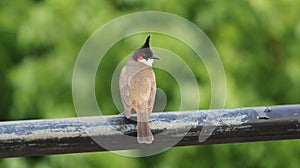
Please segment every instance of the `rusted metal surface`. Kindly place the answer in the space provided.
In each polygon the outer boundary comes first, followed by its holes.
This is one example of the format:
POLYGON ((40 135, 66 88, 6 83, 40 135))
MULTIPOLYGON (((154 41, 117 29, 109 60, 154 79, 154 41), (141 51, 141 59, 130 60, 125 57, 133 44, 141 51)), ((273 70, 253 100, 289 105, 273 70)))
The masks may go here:
POLYGON ((0 122, 0 157, 37 156, 53 154, 60 154, 97 151, 154 148, 171 147, 170 142, 174 142, 174 146, 181 146, 211 144, 242 142, 262 141, 271 140, 296 139, 300 139, 300 105, 286 105, 282 106, 254 107, 247 108, 206 110, 201 110, 177 112, 152 113, 150 121, 150 125, 155 139, 152 145, 138 144, 136 141, 136 129, 135 114, 131 120, 120 115, 57 119, 16 121, 0 122))

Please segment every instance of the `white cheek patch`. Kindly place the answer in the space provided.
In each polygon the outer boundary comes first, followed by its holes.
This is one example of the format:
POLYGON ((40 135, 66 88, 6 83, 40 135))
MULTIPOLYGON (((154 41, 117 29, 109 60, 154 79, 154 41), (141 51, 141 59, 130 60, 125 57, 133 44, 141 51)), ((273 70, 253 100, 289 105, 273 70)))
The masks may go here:
POLYGON ((152 66, 153 60, 154 59, 150 59, 146 60, 147 59, 143 59, 140 61, 138 62, 141 62, 149 66, 152 66))

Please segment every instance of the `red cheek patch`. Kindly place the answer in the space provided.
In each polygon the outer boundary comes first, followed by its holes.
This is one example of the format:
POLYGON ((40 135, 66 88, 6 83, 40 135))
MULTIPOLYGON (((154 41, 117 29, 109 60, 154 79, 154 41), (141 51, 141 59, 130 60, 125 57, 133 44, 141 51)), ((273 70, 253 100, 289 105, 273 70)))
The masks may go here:
POLYGON ((143 56, 138 56, 137 59, 138 61, 142 61, 144 59, 143 56))

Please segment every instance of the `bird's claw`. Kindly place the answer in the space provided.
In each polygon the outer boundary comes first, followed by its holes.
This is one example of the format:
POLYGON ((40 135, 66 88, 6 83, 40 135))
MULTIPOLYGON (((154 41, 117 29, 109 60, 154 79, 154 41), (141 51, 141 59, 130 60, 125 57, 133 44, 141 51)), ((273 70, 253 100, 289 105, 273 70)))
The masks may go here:
POLYGON ((131 112, 129 111, 123 111, 121 114, 125 116, 126 118, 130 118, 131 114, 131 112))

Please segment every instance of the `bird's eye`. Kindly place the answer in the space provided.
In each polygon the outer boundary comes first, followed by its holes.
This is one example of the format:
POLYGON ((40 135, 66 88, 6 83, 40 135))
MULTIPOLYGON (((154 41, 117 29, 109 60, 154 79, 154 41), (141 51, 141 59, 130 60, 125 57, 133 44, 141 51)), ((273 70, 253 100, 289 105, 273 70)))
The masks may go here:
POLYGON ((142 56, 138 56, 137 59, 139 61, 141 61, 145 58, 142 56))

